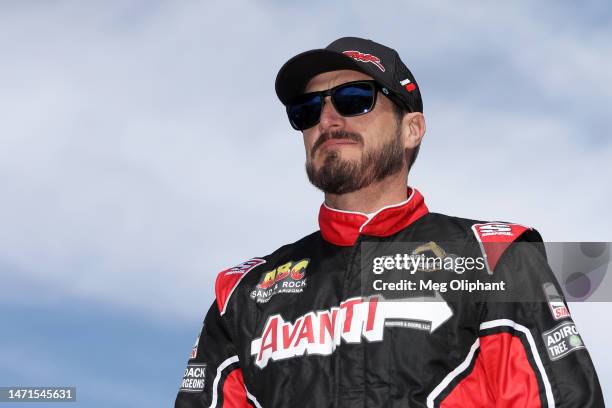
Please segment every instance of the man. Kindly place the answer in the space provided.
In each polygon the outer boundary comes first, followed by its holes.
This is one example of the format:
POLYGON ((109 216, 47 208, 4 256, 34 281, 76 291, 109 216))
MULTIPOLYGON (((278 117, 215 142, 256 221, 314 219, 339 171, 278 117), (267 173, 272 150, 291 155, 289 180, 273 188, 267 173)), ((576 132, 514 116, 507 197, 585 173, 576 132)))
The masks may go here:
POLYGON ((594 368, 545 258, 539 234, 530 228, 513 223, 472 221, 428 212, 421 193, 406 186, 409 169, 416 159, 425 128, 420 90, 413 76, 394 50, 371 41, 353 37, 336 40, 326 48, 302 53, 286 62, 276 78, 276 93, 286 108, 291 126, 303 133, 308 179, 326 195, 319 213, 320 230, 267 256, 252 259, 220 273, 215 284, 216 298, 205 319, 203 328, 193 348, 175 405, 179 408, 212 407, 357 407, 601 407, 604 403, 594 368))

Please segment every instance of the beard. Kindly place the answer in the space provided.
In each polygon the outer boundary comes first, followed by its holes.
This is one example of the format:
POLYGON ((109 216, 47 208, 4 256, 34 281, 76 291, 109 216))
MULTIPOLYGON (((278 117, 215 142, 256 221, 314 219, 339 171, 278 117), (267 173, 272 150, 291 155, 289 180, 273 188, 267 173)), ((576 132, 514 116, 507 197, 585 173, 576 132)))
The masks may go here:
MULTIPOLYGON (((326 193, 339 195, 354 192, 397 173, 405 167, 408 149, 404 149, 401 139, 401 131, 398 125, 394 138, 376 150, 363 152, 360 160, 343 160, 338 150, 333 150, 328 153, 322 166, 317 171, 310 159, 306 161, 306 170, 309 181, 316 187, 326 193)), ((328 139, 348 139, 364 143, 361 134, 339 131, 339 132, 323 133, 312 148, 311 157, 320 145, 328 139)))

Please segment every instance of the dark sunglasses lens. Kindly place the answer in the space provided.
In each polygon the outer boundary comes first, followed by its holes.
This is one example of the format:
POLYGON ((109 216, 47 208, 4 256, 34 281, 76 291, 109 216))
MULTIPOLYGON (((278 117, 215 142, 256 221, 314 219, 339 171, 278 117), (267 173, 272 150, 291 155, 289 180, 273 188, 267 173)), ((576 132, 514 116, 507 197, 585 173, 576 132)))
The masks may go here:
POLYGON ((368 83, 364 83, 360 84, 352 84, 337 88, 332 97, 335 107, 340 114, 347 116, 353 116, 368 113, 372 108, 374 103, 375 89, 373 85, 368 83))
POLYGON ((319 120, 321 112, 321 99, 320 95, 304 95, 287 106, 287 113, 291 124, 295 129, 300 130, 308 129, 316 124, 319 120))

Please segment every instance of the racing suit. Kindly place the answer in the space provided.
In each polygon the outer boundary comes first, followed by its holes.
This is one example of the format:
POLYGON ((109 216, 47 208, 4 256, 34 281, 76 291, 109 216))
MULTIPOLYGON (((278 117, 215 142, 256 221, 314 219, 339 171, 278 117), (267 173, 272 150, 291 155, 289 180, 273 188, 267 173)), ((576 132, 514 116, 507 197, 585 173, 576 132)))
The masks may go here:
POLYGON ((501 222, 478 222, 429 212, 420 193, 410 187, 408 200, 370 214, 341 211, 322 205, 319 214, 320 230, 269 255, 252 259, 218 274, 215 286, 216 299, 205 318, 202 330, 194 345, 174 408, 239 407, 604 407, 602 394, 592 361, 572 320, 560 288, 549 267, 539 234, 528 226, 501 222), (459 274, 434 266, 421 266, 417 273, 395 272, 430 284, 420 289, 406 288, 408 279, 396 279, 371 267, 384 265, 398 245, 413 255, 428 253, 456 260, 466 255, 480 259, 481 270, 459 274), (504 282, 504 293, 456 291, 443 290, 451 280, 459 282, 475 277, 504 282), (385 277, 392 285, 382 285, 385 277))

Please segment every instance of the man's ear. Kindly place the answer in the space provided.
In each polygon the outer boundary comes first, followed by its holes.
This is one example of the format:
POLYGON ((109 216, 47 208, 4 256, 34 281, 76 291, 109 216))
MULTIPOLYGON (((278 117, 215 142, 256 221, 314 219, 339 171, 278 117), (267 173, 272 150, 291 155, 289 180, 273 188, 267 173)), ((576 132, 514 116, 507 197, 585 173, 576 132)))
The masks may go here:
POLYGON ((412 112, 404 115, 401 122, 404 146, 406 148, 413 149, 418 146, 419 146, 425 134, 426 128, 424 115, 420 112, 412 112))

